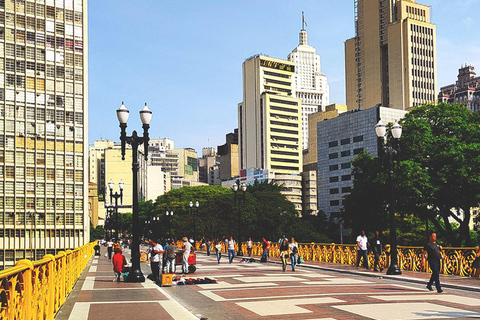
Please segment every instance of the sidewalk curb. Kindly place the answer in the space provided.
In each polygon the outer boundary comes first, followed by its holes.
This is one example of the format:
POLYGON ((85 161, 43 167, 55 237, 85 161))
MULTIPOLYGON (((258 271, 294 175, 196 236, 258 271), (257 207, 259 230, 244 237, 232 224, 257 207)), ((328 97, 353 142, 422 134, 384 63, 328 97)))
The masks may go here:
MULTIPOLYGON (((425 279, 419 279, 403 276, 398 276, 388 275, 381 273, 376 274, 359 271, 346 270, 326 267, 319 266, 302 263, 303 264, 297 264, 296 267, 300 267, 310 269, 335 272, 344 274, 348 274, 361 276, 368 277, 380 278, 405 282, 425 285, 429 281, 425 279)), ((464 286, 453 284, 446 282, 441 283, 442 288, 447 288, 459 290, 463 291, 476 292, 480 292, 480 287, 464 286)), ((282 262, 272 261, 267 261, 267 263, 276 264, 280 265, 282 262)), ((252 258, 256 262, 260 263, 260 260, 256 258, 252 258)), ((235 256, 236 259, 241 259, 246 257, 239 257, 235 256)), ((196 251, 197 253, 201 252, 206 255, 206 252, 200 251, 196 251)))

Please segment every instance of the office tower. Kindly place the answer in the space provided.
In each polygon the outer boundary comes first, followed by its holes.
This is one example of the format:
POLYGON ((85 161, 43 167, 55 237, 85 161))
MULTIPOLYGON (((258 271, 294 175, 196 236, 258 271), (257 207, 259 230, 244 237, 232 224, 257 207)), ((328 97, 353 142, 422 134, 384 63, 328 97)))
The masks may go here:
POLYGON ((462 103, 473 112, 480 111, 480 76, 476 76, 475 69, 472 65, 464 65, 459 69, 456 83, 439 88, 440 90, 438 97, 439 102, 452 103, 462 103))
POLYGON ((0 268, 11 266, 20 259, 40 259, 45 255, 80 246, 89 241, 88 190, 87 134, 88 128, 87 0, 75 0, 55 1, 51 0, 23 1, 6 0, 0 2, 0 111, 0 184, 0 268))
POLYGON ((292 96, 295 67, 294 63, 288 61, 260 55, 256 55, 246 60, 243 64, 243 100, 238 107, 240 162, 240 169, 260 168, 275 174, 276 179, 281 180, 284 185, 284 193, 291 202, 295 204, 297 210, 301 211, 301 180, 299 176, 302 170, 302 139, 301 100, 292 96), (290 179, 292 183, 285 183, 290 179))
POLYGON ((202 157, 198 159, 199 167, 199 181, 211 185, 221 185, 220 176, 219 161, 219 157, 216 152, 215 148, 211 147, 202 148, 202 157))
POLYGON ((346 100, 349 110, 371 108, 378 104, 387 107, 404 110, 419 105, 435 101, 437 90, 436 27, 430 21, 430 7, 417 3, 413 0, 355 0, 355 37, 346 41, 345 46, 346 100))
POLYGON ((326 74, 321 72, 321 64, 320 55, 316 54, 316 49, 307 43, 307 32, 303 27, 299 35, 299 45, 288 55, 287 59, 295 64, 295 72, 293 86, 293 90, 294 96, 302 101, 302 133, 303 149, 308 149, 308 116, 309 114, 324 110, 325 106, 329 104, 329 88, 326 74))
POLYGON ((226 181, 236 176, 238 176, 239 172, 239 168, 238 164, 239 162, 238 143, 238 129, 234 129, 234 132, 226 134, 226 143, 217 147, 217 153, 219 157, 219 179, 222 181, 226 181))
POLYGON ((351 162, 361 151, 367 151, 373 156, 378 156, 378 140, 374 128, 380 119, 385 123, 392 123, 404 117, 406 111, 387 108, 377 106, 366 110, 355 110, 343 113, 326 121, 317 122, 318 171, 318 209, 323 211, 328 216, 337 214, 342 206, 342 200, 351 190, 353 186, 353 177, 351 171, 351 162))

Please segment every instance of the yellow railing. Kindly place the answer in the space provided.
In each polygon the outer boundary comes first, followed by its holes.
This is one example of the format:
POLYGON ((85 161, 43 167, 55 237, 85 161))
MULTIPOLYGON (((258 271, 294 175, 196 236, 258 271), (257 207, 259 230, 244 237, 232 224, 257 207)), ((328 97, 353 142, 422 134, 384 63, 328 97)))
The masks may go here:
MULTIPOLYGON (((298 243, 298 256, 303 258, 306 261, 314 261, 341 264, 355 265, 357 257, 356 245, 321 244, 317 243, 298 243)), ((445 248, 442 252, 441 273, 443 274, 478 277, 480 273, 480 269, 478 270, 472 267, 472 262, 477 257, 478 248, 468 247, 470 248, 445 248)), ((399 267, 403 270, 426 272, 430 272, 428 261, 422 261, 422 247, 414 247, 398 246, 398 261, 399 267)), ((386 245, 384 250, 380 256, 380 266, 387 268, 390 263, 390 246, 386 245)), ((270 244, 269 257, 280 257, 279 245, 276 241, 270 244)), ((262 242, 253 243, 252 252, 252 256, 259 256, 263 254, 262 242)), ((373 267, 374 261, 374 255, 371 251, 368 256, 369 267, 373 267)), ((242 251, 246 256, 247 252, 247 244, 242 242, 242 251)), ((222 251, 224 251, 224 244, 222 240, 222 251)), ((213 243, 211 248, 213 249, 213 243)))
POLYGON ((94 252, 95 241, 73 250, 63 251, 54 256, 50 254, 45 255, 43 259, 38 261, 22 260, 18 261, 15 266, 0 272, 0 319, 12 320, 23 319, 21 320, 53 319, 56 314, 75 284, 94 252))

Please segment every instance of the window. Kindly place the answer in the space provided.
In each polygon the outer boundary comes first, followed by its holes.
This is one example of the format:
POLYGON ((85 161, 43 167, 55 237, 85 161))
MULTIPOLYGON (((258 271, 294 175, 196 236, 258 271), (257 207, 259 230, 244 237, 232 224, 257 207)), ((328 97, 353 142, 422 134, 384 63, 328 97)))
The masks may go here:
POLYGON ((351 163, 349 162, 345 163, 342 163, 341 166, 342 169, 347 169, 351 167, 351 163))
POLYGON ((338 164, 334 165, 330 165, 329 167, 329 171, 333 171, 338 170, 338 164))
POLYGON ((334 159, 338 158, 338 153, 333 153, 329 154, 329 159, 334 159))
POLYGON ((329 142, 329 148, 338 146, 338 141, 331 141, 333 142, 329 142))
POLYGON ((331 189, 330 190, 330 194, 338 194, 339 193, 339 189, 337 188, 333 188, 331 189))
POLYGON ((356 155, 360 153, 365 149, 361 148, 356 148, 355 150, 354 148, 353 154, 356 155))
POLYGON ((350 193, 352 188, 350 187, 343 187, 342 189, 342 193, 350 193))
POLYGON ((341 157, 343 157, 350 156, 350 152, 351 154, 350 150, 346 150, 341 152, 341 157))
POLYGON ((359 135, 361 136, 356 136, 353 138, 353 142, 359 142, 363 141, 363 135, 359 135))
POLYGON ((347 181, 351 180, 351 175, 342 175, 341 178, 342 181, 347 181))
POLYGON ((330 183, 338 182, 339 181, 339 177, 337 176, 332 176, 334 177, 330 177, 329 180, 330 183))
POLYGON ((345 138, 347 139, 342 139, 341 141, 341 145, 351 144, 350 143, 350 138, 345 138))
POLYGON ((338 206, 340 204, 339 201, 340 200, 333 200, 331 201, 330 202, 330 206, 338 206))

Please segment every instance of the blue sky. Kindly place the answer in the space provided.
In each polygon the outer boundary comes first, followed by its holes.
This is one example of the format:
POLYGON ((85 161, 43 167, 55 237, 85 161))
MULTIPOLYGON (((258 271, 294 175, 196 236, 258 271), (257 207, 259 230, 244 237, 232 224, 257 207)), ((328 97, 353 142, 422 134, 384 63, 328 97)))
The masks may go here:
MULTIPOLYGON (((166 137, 174 139, 176 147, 194 147, 200 155, 201 148, 225 143, 225 134, 237 127, 236 107, 242 98, 242 62, 257 52, 284 59, 298 43, 298 34, 301 28, 301 12, 305 11, 309 44, 315 47, 321 56, 322 70, 328 76, 331 103, 345 103, 344 72, 344 41, 354 36, 353 11, 353 0, 290 0, 241 0, 191 0, 173 1, 151 0, 89 0, 89 142, 102 138, 118 141, 119 130, 115 112, 123 100, 131 112, 128 133, 135 129, 142 131, 138 113, 146 101, 153 112, 150 134, 151 138, 166 137)), ((442 86, 455 82, 459 66, 467 62, 475 66, 480 75, 480 37, 478 33, 480 10, 480 0, 422 0, 417 2, 432 6, 432 22, 437 25, 438 86, 442 86)))

